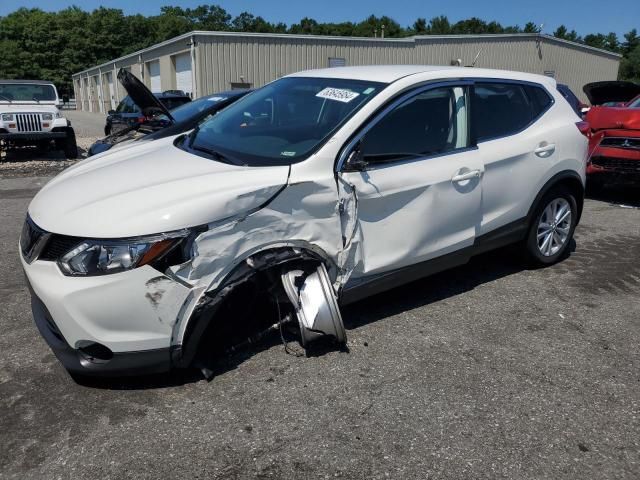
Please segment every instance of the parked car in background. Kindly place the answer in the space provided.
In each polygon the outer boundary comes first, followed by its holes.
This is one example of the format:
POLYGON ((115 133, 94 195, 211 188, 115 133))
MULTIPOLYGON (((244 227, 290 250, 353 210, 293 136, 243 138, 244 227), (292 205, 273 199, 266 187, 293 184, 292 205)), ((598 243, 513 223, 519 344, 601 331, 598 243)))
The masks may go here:
POLYGON ((230 90, 206 96, 184 104, 174 109, 169 109, 154 95, 148 90, 146 86, 129 72, 123 70, 122 76, 126 90, 134 90, 133 95, 148 109, 152 109, 155 103, 155 111, 162 111, 166 109, 170 111, 156 115, 152 118, 113 133, 91 145, 88 151, 89 156, 107 151, 116 145, 120 147, 140 141, 149 141, 176 135, 193 129, 202 121, 247 94, 251 90, 230 90))
POLYGON ((106 124, 104 129, 105 135, 109 135, 125 129, 129 127, 134 127, 148 121, 160 113, 166 113, 165 110, 170 111, 191 101, 191 99, 188 95, 174 91, 159 93, 153 93, 147 96, 148 89, 132 74, 125 70, 121 70, 117 76, 125 88, 128 94, 118 105, 116 109, 109 111, 106 120, 106 124), (140 92, 138 84, 144 87, 145 93, 140 92), (130 83, 136 83, 133 88, 125 86, 130 83))
POLYGON ((599 82, 585 85, 584 90, 593 105, 585 117, 592 131, 592 153, 587 168, 589 188, 597 190, 608 184, 623 184, 640 185, 640 85, 630 82, 599 82))
POLYGON ((63 151, 67 159, 73 159, 77 157, 78 153, 74 131, 69 120, 65 118, 59 108, 60 102, 55 85, 51 82, 32 80, 0 80, 0 149, 5 150, 33 146, 43 149, 54 149, 63 151))
POLYGON ((30 203, 20 242, 22 265, 31 288, 35 323, 62 363, 75 373, 96 375, 155 372, 192 365, 200 349, 234 337, 234 328, 260 327, 269 331, 291 320, 305 345, 319 336, 333 336, 341 345, 347 341, 339 306, 468 261, 473 255, 516 242, 532 263, 545 266, 559 261, 567 251, 582 210, 588 143, 584 126, 548 76, 471 68, 408 65, 332 68, 301 72, 274 81, 221 110, 190 133, 111 151, 73 166, 46 184, 30 203), (282 312, 274 326, 274 312, 282 312))
POLYGON ((579 100, 579 99, 570 88, 567 84, 558 84, 557 87, 558 90, 575 111, 578 116, 582 117, 584 111, 588 106, 579 100))

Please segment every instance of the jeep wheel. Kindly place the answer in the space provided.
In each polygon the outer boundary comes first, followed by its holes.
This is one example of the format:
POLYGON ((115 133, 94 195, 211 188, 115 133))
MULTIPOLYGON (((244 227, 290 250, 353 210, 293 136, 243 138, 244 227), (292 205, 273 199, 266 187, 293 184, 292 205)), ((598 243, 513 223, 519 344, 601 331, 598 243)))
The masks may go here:
POLYGON ((70 126, 67 130, 67 134, 64 143, 64 148, 63 148, 66 159, 76 159, 78 156, 78 152, 74 130, 70 126))
POLYGON ((526 253, 529 263, 542 266, 554 264, 562 258, 571 242, 577 221, 577 203, 572 194, 565 188, 560 187, 552 189, 543 196, 536 209, 526 240, 526 253))

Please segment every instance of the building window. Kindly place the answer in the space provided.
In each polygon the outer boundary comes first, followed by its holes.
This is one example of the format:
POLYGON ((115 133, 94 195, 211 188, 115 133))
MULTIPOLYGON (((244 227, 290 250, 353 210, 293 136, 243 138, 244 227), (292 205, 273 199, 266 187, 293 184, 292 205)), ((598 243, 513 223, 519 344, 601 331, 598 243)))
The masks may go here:
POLYGON ((330 68, 335 67, 341 67, 346 66, 346 60, 345 58, 333 57, 329 57, 328 60, 328 65, 330 68))

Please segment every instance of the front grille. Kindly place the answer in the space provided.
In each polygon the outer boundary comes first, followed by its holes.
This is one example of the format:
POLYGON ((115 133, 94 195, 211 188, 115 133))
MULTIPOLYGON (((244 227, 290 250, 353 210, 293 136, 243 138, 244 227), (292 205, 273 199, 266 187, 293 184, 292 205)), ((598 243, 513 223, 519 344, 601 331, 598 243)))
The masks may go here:
POLYGON ((640 150, 640 138, 616 137, 605 137, 600 143, 601 146, 608 147, 620 148, 625 149, 640 150))
POLYGON ((56 261, 61 257, 83 241, 81 238, 61 235, 52 234, 44 248, 39 256, 39 260, 56 261))
POLYGON ((640 160, 636 160, 624 159, 608 157, 593 157, 592 162, 594 165, 624 173, 640 173, 640 160))
POLYGON ((38 132, 42 131, 42 127, 40 115, 32 113, 25 114, 16 114, 16 120, 17 128, 19 132, 38 132))
POLYGON ((22 230, 20 240, 21 251, 26 261, 30 263, 37 258, 40 252, 51 235, 49 233, 41 229, 28 217, 27 217, 22 230))

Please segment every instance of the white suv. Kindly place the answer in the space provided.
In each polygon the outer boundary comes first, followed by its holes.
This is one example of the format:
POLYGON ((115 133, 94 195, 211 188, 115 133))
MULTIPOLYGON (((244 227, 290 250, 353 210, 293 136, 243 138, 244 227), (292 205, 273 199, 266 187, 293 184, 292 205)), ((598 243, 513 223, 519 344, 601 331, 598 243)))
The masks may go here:
POLYGON ((55 85, 49 82, 29 80, 0 80, 0 149, 7 150, 27 146, 36 146, 42 149, 53 146, 58 150, 62 150, 67 158, 71 159, 76 158, 78 154, 75 135, 70 123, 57 108, 60 103, 55 85))
POLYGON ((338 306, 468 261, 472 255, 518 241, 532 262, 551 265, 565 254, 582 210, 587 150, 586 128, 548 77, 512 72, 453 67, 406 66, 338 67, 302 72, 279 79, 237 101, 188 134, 102 154, 75 165, 47 184, 31 202, 21 239, 22 262, 32 290, 34 316, 39 329, 68 370, 89 374, 139 373, 188 366, 203 350, 236 340, 236 326, 273 329, 290 319, 297 320, 304 345, 325 333, 346 341, 338 306))

